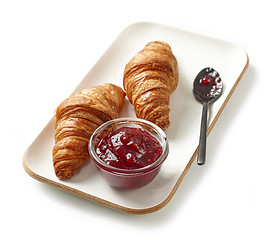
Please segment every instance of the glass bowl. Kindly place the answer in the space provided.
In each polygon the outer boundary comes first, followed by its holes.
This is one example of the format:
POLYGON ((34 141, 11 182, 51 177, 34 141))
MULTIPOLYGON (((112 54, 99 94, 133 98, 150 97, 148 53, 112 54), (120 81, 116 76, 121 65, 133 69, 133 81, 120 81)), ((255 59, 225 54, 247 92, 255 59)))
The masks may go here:
POLYGON ((168 154, 169 150, 168 141, 166 135, 163 130, 156 125, 148 121, 140 119, 123 118, 119 118, 107 122, 98 127, 92 135, 89 142, 89 151, 90 155, 98 170, 101 174, 111 186, 118 188, 129 189, 133 189, 142 187, 146 185, 152 181, 156 176, 159 172, 162 165, 168 154), (151 135, 151 137, 158 141, 158 142, 161 147, 160 156, 153 162, 148 165, 139 168, 129 169, 115 167, 108 164, 99 157, 96 150, 100 141, 109 134, 117 130, 123 128, 137 128, 140 130, 144 130, 151 135))

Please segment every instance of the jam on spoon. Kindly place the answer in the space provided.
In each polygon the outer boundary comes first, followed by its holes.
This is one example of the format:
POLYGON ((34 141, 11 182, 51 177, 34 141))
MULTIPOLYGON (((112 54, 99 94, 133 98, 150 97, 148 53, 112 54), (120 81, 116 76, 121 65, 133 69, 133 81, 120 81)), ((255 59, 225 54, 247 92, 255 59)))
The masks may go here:
POLYGON ((222 81, 217 71, 210 67, 208 67, 200 71, 196 77, 193 83, 193 94, 197 101, 203 104, 200 135, 199 144, 199 148, 197 161, 198 165, 202 165, 205 163, 206 147, 206 141, 207 123, 207 119, 208 105, 219 98, 222 92, 222 81))

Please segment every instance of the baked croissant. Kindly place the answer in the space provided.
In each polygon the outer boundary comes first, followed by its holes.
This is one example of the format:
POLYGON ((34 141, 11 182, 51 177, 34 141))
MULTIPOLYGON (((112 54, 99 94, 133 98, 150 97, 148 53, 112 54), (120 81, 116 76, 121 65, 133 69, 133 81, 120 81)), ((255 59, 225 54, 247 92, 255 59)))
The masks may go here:
POLYGON ((123 84, 127 97, 134 106, 137 117, 151 121, 160 127, 164 130, 170 125, 169 116, 170 109, 169 108, 170 96, 175 90, 178 84, 178 66, 176 58, 173 54, 170 46, 164 42, 156 41, 154 42, 149 42, 140 52, 135 55, 125 67, 123 80, 123 84))
POLYGON ((89 158, 88 148, 88 144, 90 137, 96 128, 105 122, 112 119, 117 118, 120 112, 123 107, 125 94, 121 88, 112 84, 104 84, 104 85, 88 88, 81 91, 64 100, 57 108, 55 114, 55 144, 52 151, 53 157, 53 164, 56 176, 60 179, 65 179, 73 176, 74 172, 83 166, 84 162, 89 158))

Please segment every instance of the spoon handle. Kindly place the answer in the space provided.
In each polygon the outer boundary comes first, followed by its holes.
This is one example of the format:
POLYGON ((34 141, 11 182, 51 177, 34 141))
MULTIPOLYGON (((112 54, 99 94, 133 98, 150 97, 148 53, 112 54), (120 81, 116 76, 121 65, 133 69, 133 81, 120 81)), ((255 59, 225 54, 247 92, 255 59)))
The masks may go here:
POLYGON ((199 165, 203 165, 205 164, 206 152, 206 143, 207 125, 207 120, 208 106, 208 102, 204 102, 203 105, 202 113, 201 124, 200 135, 199 144, 199 148, 197 160, 197 164, 199 165))

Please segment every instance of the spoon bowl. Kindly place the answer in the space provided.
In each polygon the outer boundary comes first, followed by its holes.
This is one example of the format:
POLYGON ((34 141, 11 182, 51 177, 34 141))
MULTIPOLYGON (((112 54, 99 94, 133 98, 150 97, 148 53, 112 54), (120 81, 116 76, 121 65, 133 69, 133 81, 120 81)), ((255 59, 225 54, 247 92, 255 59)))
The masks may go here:
POLYGON ((199 144, 199 148, 197 160, 197 165, 204 165, 206 156, 206 141, 207 127, 207 123, 208 105, 213 102, 217 100, 220 96, 222 92, 223 87, 222 86, 222 81, 217 71, 210 67, 208 67, 200 71, 196 77, 193 83, 193 94, 197 101, 203 104, 201 123, 200 135, 199 144))

